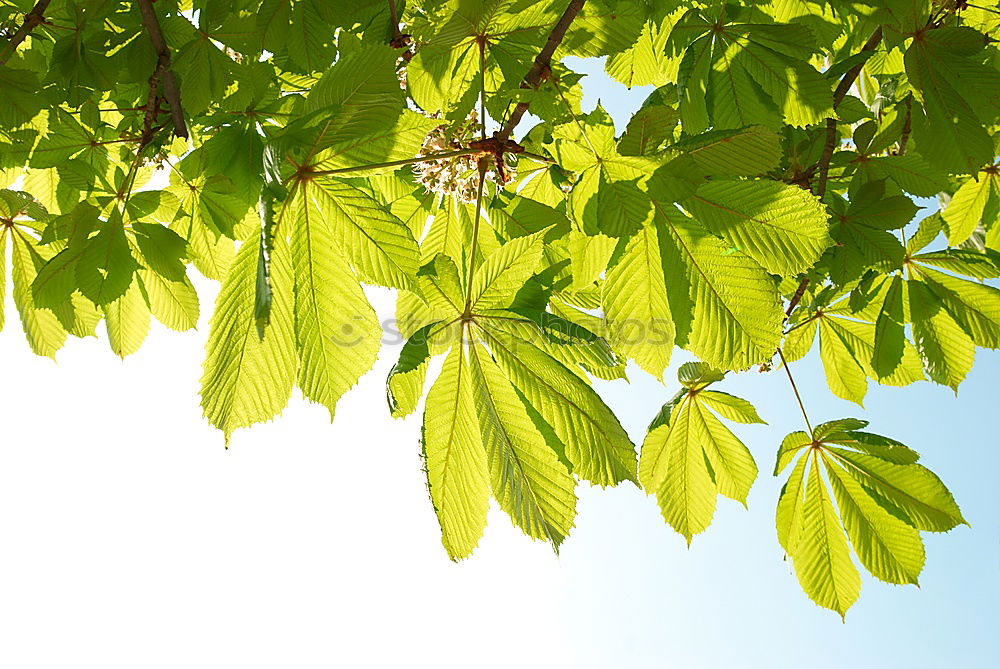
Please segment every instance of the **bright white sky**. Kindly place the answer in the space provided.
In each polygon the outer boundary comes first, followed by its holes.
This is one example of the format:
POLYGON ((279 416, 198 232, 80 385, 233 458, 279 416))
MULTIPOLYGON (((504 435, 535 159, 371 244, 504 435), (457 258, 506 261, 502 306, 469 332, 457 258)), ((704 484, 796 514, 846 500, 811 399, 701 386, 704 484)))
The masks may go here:
MULTIPOLYGON (((928 560, 920 589, 885 586, 866 577, 861 598, 844 623, 808 602, 783 559, 773 530, 773 509, 780 483, 769 475, 778 442, 801 421, 782 376, 738 375, 724 388, 753 400, 770 426, 737 427, 757 458, 762 472, 746 509, 721 500, 715 522, 690 548, 662 522, 653 500, 630 486, 604 491, 582 488, 577 527, 558 558, 544 545, 527 540, 497 511, 474 558, 455 565, 445 556, 417 457, 418 415, 401 422, 388 418, 383 383, 399 349, 385 348, 375 368, 342 401, 332 426, 324 409, 295 398, 278 421, 235 433, 230 450, 202 418, 197 396, 207 317, 196 332, 177 334, 156 326, 140 352, 121 363, 101 340, 71 340, 54 363, 29 353, 8 296, 7 325, 0 337, 4 385, 0 455, 0 666, 14 668, 99 666, 103 668, 403 666, 410 667, 604 667, 608 666, 755 667, 996 666, 1000 559, 995 477, 1000 466, 993 417, 1000 355, 982 352, 958 402, 949 391, 924 383, 904 390, 872 388, 866 412, 829 396, 814 355, 795 367, 814 421, 853 415, 873 418, 872 430, 905 440, 948 482, 973 527, 927 538, 928 560)), ((598 386, 638 444, 651 417, 675 387, 672 367, 665 386, 633 369, 633 382, 598 386)), ((627 91, 602 78, 595 88, 620 123, 646 94, 627 91)), ((207 316, 217 288, 203 280, 197 284, 207 316)), ((388 292, 372 291, 382 316, 391 314, 388 292)))

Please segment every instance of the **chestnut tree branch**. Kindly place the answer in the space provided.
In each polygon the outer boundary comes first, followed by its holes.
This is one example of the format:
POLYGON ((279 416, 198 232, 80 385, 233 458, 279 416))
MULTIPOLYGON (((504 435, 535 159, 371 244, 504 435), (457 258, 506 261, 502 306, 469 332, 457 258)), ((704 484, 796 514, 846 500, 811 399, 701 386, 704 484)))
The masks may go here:
POLYGON ((0 50, 0 64, 6 63, 13 55, 18 47, 28 36, 35 27, 44 22, 44 14, 51 0, 39 0, 29 12, 25 16, 23 23, 10 39, 8 43, 0 50))
POLYGON ((170 67, 170 51, 163 34, 151 0, 137 0, 144 25, 157 56, 157 64, 149 80, 150 92, 146 106, 142 145, 147 144, 153 137, 153 122, 158 111, 158 99, 161 82, 164 97, 168 103, 175 135, 184 138, 188 137, 180 96, 180 89, 175 76, 170 67))
MULTIPOLYGON (((564 37, 570 25, 583 6, 586 0, 572 0, 554 27, 545 44, 534 60, 532 67, 525 76, 521 84, 521 89, 532 89, 537 88, 545 74, 549 72, 551 65, 551 59, 556 49, 564 37)), ((520 102, 515 107, 505 124, 494 136, 503 144, 507 142, 529 106, 529 102, 520 102)))

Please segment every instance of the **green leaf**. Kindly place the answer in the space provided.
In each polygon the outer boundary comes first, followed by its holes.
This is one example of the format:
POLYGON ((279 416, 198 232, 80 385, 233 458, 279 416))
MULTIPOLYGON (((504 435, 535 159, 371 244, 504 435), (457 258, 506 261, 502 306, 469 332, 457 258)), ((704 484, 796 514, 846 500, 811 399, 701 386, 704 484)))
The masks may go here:
POLYGON ((103 307, 109 343, 113 352, 122 358, 137 352, 148 333, 150 322, 150 310, 138 281, 133 281, 123 294, 103 307))
POLYGON ((114 216, 103 223, 98 233, 86 241, 76 264, 75 276, 80 292, 97 305, 105 305, 124 294, 132 282, 133 274, 137 266, 131 254, 120 216, 114 216))
POLYGON ((874 371, 878 378, 888 377, 900 365, 904 353, 905 341, 903 310, 903 281, 901 276, 897 274, 892 279, 887 291, 875 325, 874 342, 871 363, 874 371))
POLYGON ((755 125, 736 130, 722 130, 710 131, 686 138, 670 147, 672 151, 681 151, 693 161, 695 165, 707 175, 723 177, 754 176, 768 172, 778 167, 782 157, 782 152, 777 133, 764 126, 755 125))
POLYGON ((0 89, 4 90, 4 94, 0 99, 0 125, 6 128, 13 128, 26 123, 36 116, 43 107, 43 100, 38 94, 40 87, 37 75, 33 72, 21 69, 14 69, 0 64, 0 89))
POLYGON ((760 417, 754 407, 746 400, 720 391, 710 390, 705 390, 699 393, 699 400, 706 406, 712 409, 727 419, 741 423, 751 424, 755 423, 766 424, 760 417))
POLYGON ((791 556, 795 565, 795 572, 804 591, 816 604, 836 611, 843 616, 860 594, 860 577, 851 560, 847 541, 828 492, 821 478, 818 457, 813 455, 807 481, 799 539, 794 543, 795 551, 791 556))
POLYGON ((440 374, 428 393, 425 407, 422 445, 431 497, 442 531, 442 541, 450 557, 455 561, 468 557, 477 545, 485 527, 490 490, 488 465, 473 398, 471 372, 462 345, 454 347, 446 359, 440 374))
POLYGON ((1000 348, 1000 290, 988 285, 961 279, 918 265, 917 270, 918 275, 951 316, 972 339, 978 345, 990 348, 1000 348))
POLYGON ((542 258, 543 240, 541 233, 536 233, 529 236, 515 238, 505 244, 488 256, 472 278, 471 307, 475 311, 493 308, 504 308, 510 305, 514 298, 515 294, 534 273, 542 258))
POLYGON ((242 244, 220 289, 211 321, 201 384, 201 402, 206 418, 225 433, 227 441, 234 430, 271 419, 281 411, 289 400, 297 371, 293 309, 293 278, 288 245, 281 236, 276 237, 271 259, 271 282, 274 290, 270 323, 263 339, 258 337, 254 324, 253 311, 257 264, 260 247, 259 235, 255 232, 242 244))
POLYGON ((803 189, 770 181, 712 181, 702 185, 687 203, 694 217, 711 231, 729 241, 772 273, 786 275, 799 274, 812 266, 832 241, 829 236, 825 209, 816 198, 803 189))
POLYGON ((675 330, 672 318, 657 228, 651 225, 646 225, 626 242, 612 267, 608 270, 602 293, 602 302, 610 340, 647 372, 658 378, 662 376, 669 362, 674 344, 675 330))
POLYGON ((445 329, 439 320, 422 327, 409 337, 401 349, 398 360, 391 370, 387 379, 387 399, 392 417, 399 418, 410 414, 415 410, 423 391, 427 367, 431 355, 428 343, 431 337, 445 329))
POLYGON ((334 240, 337 220, 319 215, 308 200, 308 188, 301 186, 282 222, 291 227, 291 256, 294 279, 294 326, 299 358, 298 383, 305 397, 326 407, 332 419, 337 401, 374 363, 380 346, 381 330, 376 314, 334 240))
POLYGON ((148 311, 165 326, 177 331, 185 331, 196 327, 199 315, 199 305, 196 291, 188 278, 184 277, 180 280, 171 280, 152 270, 141 268, 137 271, 138 284, 148 304, 148 311))
POLYGON ((708 528, 714 513, 716 495, 721 494, 744 503, 757 473, 756 464, 746 447, 706 408, 707 402, 703 404, 702 393, 688 392, 680 404, 672 409, 667 423, 660 423, 648 433, 642 447, 640 466, 640 480, 647 491, 655 494, 665 520, 690 543, 692 537, 708 528))
POLYGON ((557 549, 572 527, 576 511, 575 481, 532 421, 513 387, 483 347, 477 345, 469 349, 474 395, 489 466, 493 493, 501 507, 530 537, 550 541, 557 549))
POLYGON ((584 381, 553 358, 536 347, 503 334, 485 331, 491 352, 505 374, 551 427, 564 445, 566 454, 573 466, 573 473, 581 478, 602 486, 613 485, 625 480, 636 481, 636 459, 634 447, 618 420, 597 394, 584 381))
POLYGON ((936 475, 919 464, 899 464, 863 453, 831 448, 830 454, 844 464, 847 472, 853 476, 872 493, 880 504, 892 513, 917 529, 938 532, 947 531, 959 524, 966 522, 951 494, 936 475))
POLYGON ((330 178, 319 178, 300 184, 300 197, 313 206, 318 217, 329 220, 330 242, 335 242, 341 253, 348 258, 362 280, 387 287, 410 288, 419 265, 419 251, 408 227, 371 197, 351 184, 330 178))
POLYGON ((2 233, 5 238, 9 234, 11 238, 11 275, 13 283, 12 295, 30 348, 35 354, 54 358, 56 350, 62 347, 67 335, 66 331, 53 311, 36 307, 33 300, 31 286, 38 272, 45 262, 45 257, 41 254, 49 252, 28 235, 22 231, 4 226, 2 233))
POLYGON ((948 205, 942 212, 942 216, 948 225, 948 240, 951 245, 957 245, 969 238, 979 224, 991 193, 1000 192, 1000 179, 994 174, 978 173, 971 179, 962 184, 955 192, 948 205))
POLYGON ((907 282, 909 308, 912 320, 913 339, 923 362, 924 370, 932 381, 956 389, 972 367, 976 344, 948 312, 925 284, 919 281, 912 280, 907 282))
POLYGON ((720 241, 674 207, 672 203, 654 201, 655 219, 661 244, 661 255, 668 270, 666 275, 677 332, 677 343, 707 362, 723 369, 742 369, 771 358, 779 342, 783 317, 775 284, 762 267, 749 257, 720 241))
POLYGON ((898 584, 917 583, 924 564, 924 548, 919 532, 891 515, 877 504, 864 490, 858 482, 840 467, 824 460, 829 481, 833 490, 842 521, 859 560, 869 572, 885 582, 898 584))

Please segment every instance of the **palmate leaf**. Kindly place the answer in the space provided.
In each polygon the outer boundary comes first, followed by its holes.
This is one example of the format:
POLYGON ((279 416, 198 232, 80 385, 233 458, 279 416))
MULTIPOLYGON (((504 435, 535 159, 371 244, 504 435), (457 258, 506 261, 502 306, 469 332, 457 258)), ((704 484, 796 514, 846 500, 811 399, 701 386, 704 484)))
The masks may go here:
POLYGON ((387 398, 394 417, 409 414, 417 405, 431 354, 450 349, 441 375, 434 382, 424 407, 424 448, 431 491, 448 554, 458 560, 473 551, 485 522, 485 501, 480 505, 483 463, 488 468, 491 493, 516 524, 530 536, 551 542, 556 549, 572 527, 575 514, 574 474, 603 486, 635 478, 635 451, 621 425, 575 367, 619 364, 605 342, 594 334, 555 315, 525 307, 505 309, 533 276, 542 255, 543 229, 526 236, 515 237, 487 256, 472 276, 468 292, 454 260, 441 253, 419 270, 417 280, 423 299, 416 308, 424 324, 411 334, 387 380, 387 398))
POLYGON ((271 258, 271 284, 274 292, 270 320, 263 339, 258 337, 253 317, 254 295, 260 240, 256 230, 241 246, 221 287, 211 321, 201 384, 201 404, 208 422, 224 431, 227 440, 235 429, 271 419, 281 411, 289 400, 298 369, 295 340, 293 305, 293 275, 288 244, 281 236, 276 236, 271 258))
POLYGON ((893 584, 916 583, 924 562, 924 549, 918 530, 945 531, 964 521, 949 492, 931 472, 915 462, 919 456, 896 441, 858 430, 868 424, 864 421, 845 419, 816 426, 811 437, 802 431, 787 435, 779 450, 775 476, 798 458, 777 505, 777 527, 779 540, 793 561, 797 577, 805 592, 819 605, 844 614, 858 596, 861 582, 848 550, 848 539, 862 565, 875 577, 893 584))
MULTIPOLYGON (((781 347, 787 361, 792 362, 804 356, 810 349, 819 332, 820 354, 828 386, 835 395, 861 405, 867 392, 868 378, 884 385, 905 386, 925 378, 921 369, 921 359, 912 343, 904 337, 902 341, 902 353, 896 365, 889 373, 880 376, 871 362, 876 358, 876 324, 862 319, 869 316, 854 313, 845 299, 839 301, 792 328, 781 347)), ((889 355, 884 350, 879 355, 889 355)))
POLYGON ((723 393, 703 390, 713 381, 699 381, 688 382, 680 402, 663 409, 644 440, 640 462, 640 481, 647 492, 655 494, 665 520, 690 543, 693 536, 705 530, 711 522, 714 513, 716 496, 720 494, 745 504, 748 492, 757 475, 757 467, 749 451, 739 440, 708 408, 716 409, 721 415, 736 416, 740 422, 763 423, 748 402, 723 393))
POLYGON ((575 219, 591 234, 599 231, 611 236, 626 236, 639 228, 648 215, 650 209, 648 199, 644 197, 637 183, 648 175, 656 165, 653 159, 641 156, 624 156, 619 154, 615 142, 614 125, 604 110, 599 106, 582 122, 571 122, 557 126, 553 133, 556 140, 554 148, 561 165, 580 174, 571 195, 571 211, 575 219))
POLYGON ((759 124, 777 126, 783 122, 796 126, 815 124, 832 114, 832 88, 829 82, 807 62, 815 47, 815 36, 803 25, 730 22, 725 15, 718 17, 692 10, 674 26, 670 40, 689 44, 683 55, 678 75, 682 120, 686 130, 695 134, 712 126, 717 129, 759 124), (699 32, 704 35, 694 39, 699 32))

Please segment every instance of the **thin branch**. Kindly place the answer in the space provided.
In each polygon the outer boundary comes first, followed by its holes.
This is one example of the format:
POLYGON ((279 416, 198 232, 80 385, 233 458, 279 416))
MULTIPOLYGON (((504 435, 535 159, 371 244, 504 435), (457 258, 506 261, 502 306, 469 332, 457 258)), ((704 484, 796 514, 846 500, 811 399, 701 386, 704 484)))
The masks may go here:
POLYGON ((411 36, 401 32, 400 27, 399 18, 395 2, 394 0, 388 0, 392 33, 389 44, 393 49, 406 49, 401 56, 405 61, 409 61, 413 54, 413 52, 407 48, 411 42, 411 36))
POLYGON ((0 52, 0 64, 5 64, 16 51, 16 49, 28 36, 35 27, 44 22, 44 14, 51 0, 39 0, 30 11, 26 14, 23 22, 21 26, 14 34, 0 52))
POLYGON ((388 4, 390 13, 390 17, 393 34, 390 45, 395 46, 395 43, 401 41, 402 36, 399 27, 399 21, 396 6, 394 0, 388 0, 388 4))
POLYGON ((323 176, 336 175, 382 168, 396 167, 405 165, 432 161, 466 155, 471 155, 485 153, 481 148, 467 148, 444 152, 428 154, 411 158, 372 164, 325 170, 314 171, 308 172, 309 176, 323 176))
POLYGON ((777 351, 783 367, 785 369, 787 377, 789 381, 809 432, 810 438, 812 438, 813 431, 801 397, 791 373, 788 364, 783 355, 781 348, 779 347, 777 351))
MULTIPOLYGON (((825 194, 830 163, 836 145, 837 133, 837 119, 832 117, 826 119, 826 132, 823 152, 817 167, 819 174, 819 179, 814 193, 822 199, 825 194)), ((849 69, 844 75, 835 90, 833 96, 833 110, 837 108, 856 81, 866 61, 862 61, 849 69)), ((878 26, 863 46, 859 53, 864 53, 875 50, 882 39, 882 27, 878 26)))
POLYGON ((902 155, 905 153, 909 137, 911 132, 912 118, 912 96, 909 94, 905 100, 906 108, 904 123, 901 133, 901 137, 895 155, 902 155))
MULTIPOLYGON (((534 61, 533 65, 522 81, 521 88, 528 89, 536 89, 544 77, 550 70, 552 56, 564 37, 572 21, 583 7, 585 0, 572 0, 550 34, 546 43, 534 61)), ((502 144, 507 142, 529 106, 529 102, 520 102, 516 106, 501 130, 496 133, 495 136, 502 144)))
POLYGON ((819 318, 820 312, 817 311, 801 322, 784 331, 782 336, 786 336, 792 332, 799 329, 812 322, 819 318))
POLYGON ((785 313, 784 321, 787 321, 791 313, 800 302, 809 284, 809 278, 804 276, 791 299, 785 313))
POLYGON ((143 146, 153 138, 152 123, 158 111, 157 99, 161 81, 163 86, 164 96, 169 105, 175 135, 184 138, 188 137, 180 96, 180 90, 173 72, 170 68, 170 51, 161 29, 151 0, 137 0, 143 22, 157 56, 157 65, 149 79, 150 93, 147 101, 143 135, 143 146))

